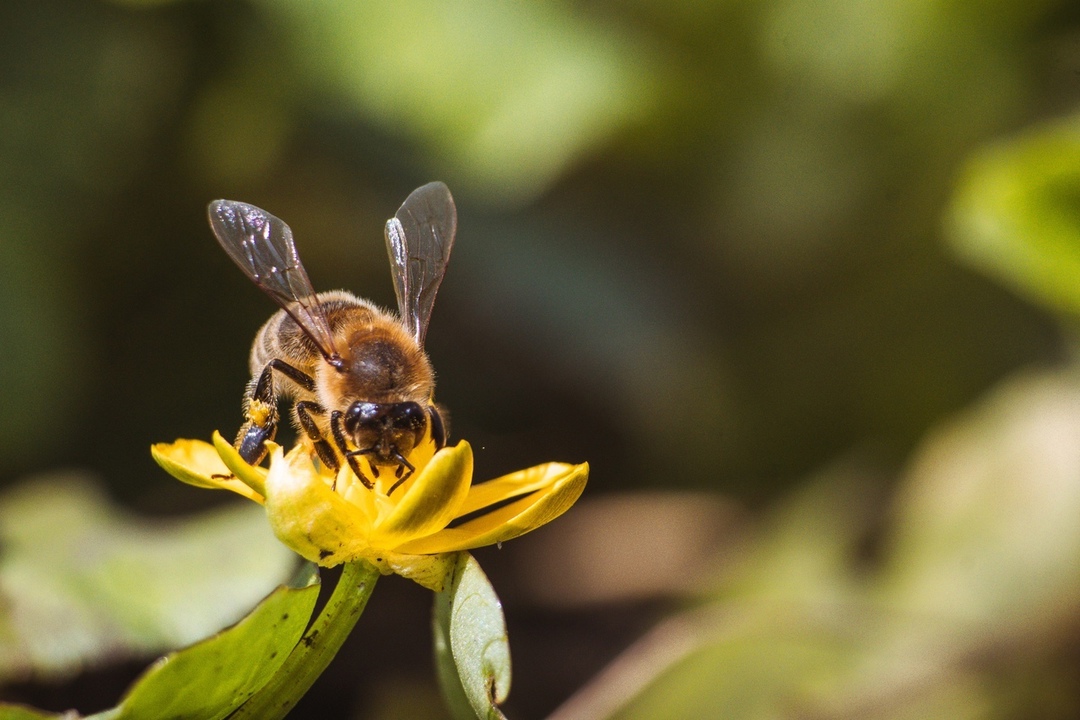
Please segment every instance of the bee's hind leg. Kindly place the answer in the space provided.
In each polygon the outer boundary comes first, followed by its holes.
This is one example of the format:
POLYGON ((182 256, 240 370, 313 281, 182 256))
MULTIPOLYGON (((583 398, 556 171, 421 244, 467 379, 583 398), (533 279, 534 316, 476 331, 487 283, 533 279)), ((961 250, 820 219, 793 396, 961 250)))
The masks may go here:
POLYGON ((276 423, 268 426, 260 426, 249 420, 241 428, 234 445, 237 451, 245 462, 253 466, 257 465, 265 458, 267 450, 265 444, 269 440, 273 440, 276 434, 276 423))
POLYGON ((279 419, 273 374, 275 370, 288 378, 302 388, 309 391, 314 390, 315 384, 313 377, 276 358, 269 361, 260 374, 249 383, 244 402, 244 412, 246 419, 233 444, 247 464, 258 465, 266 455, 265 443, 275 438, 279 419))
POLYGON ((278 422, 278 415, 276 399, 273 386, 272 364, 268 364, 254 382, 250 384, 244 400, 244 413, 247 419, 241 427, 234 443, 236 449, 245 462, 251 465, 258 465, 266 455, 265 441, 275 439, 278 422))

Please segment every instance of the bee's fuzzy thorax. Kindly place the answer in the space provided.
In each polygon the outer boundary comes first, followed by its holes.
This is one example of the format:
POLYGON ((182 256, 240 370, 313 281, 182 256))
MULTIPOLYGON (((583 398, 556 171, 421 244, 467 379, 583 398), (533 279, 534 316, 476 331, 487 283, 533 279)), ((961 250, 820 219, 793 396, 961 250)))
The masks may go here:
POLYGON ((341 342, 343 367, 339 372, 323 362, 318 375, 321 395, 334 400, 330 405, 347 404, 356 401, 387 403, 410 401, 422 402, 430 396, 433 388, 434 376, 429 360, 412 337, 394 318, 374 317, 370 322, 360 322, 344 326, 341 342))

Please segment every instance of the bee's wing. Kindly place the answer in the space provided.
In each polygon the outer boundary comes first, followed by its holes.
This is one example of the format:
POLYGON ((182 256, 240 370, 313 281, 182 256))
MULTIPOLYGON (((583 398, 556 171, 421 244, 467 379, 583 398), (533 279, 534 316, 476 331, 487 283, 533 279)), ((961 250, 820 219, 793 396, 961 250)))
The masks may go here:
POLYGON ((210 224, 220 245, 248 277, 290 315, 315 343, 322 355, 329 360, 337 357, 331 330, 323 307, 319 301, 296 251, 291 229, 280 219, 255 206, 240 202, 225 200, 217 200, 209 204, 208 212, 210 224))
POLYGON ((424 340, 438 289, 445 273, 455 237, 457 218, 455 204, 447 186, 441 182, 433 182, 419 188, 411 193, 393 218, 387 222, 385 232, 400 315, 406 326, 420 345, 424 340))

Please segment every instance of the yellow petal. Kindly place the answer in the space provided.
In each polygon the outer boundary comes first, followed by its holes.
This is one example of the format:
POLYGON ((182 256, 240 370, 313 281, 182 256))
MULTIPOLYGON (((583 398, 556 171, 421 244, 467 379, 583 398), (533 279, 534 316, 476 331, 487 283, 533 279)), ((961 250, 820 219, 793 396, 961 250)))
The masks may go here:
POLYGON ((264 496, 236 478, 222 460, 214 446, 199 440, 181 439, 173 443, 159 443, 152 446, 151 451, 153 457, 158 464, 177 479, 197 487, 229 490, 260 503, 264 503, 264 496))
POLYGON ((324 478, 317 471, 306 453, 291 453, 285 456, 278 446, 271 451, 271 465, 266 480, 266 506, 268 518, 276 536, 285 544, 306 559, 328 567, 367 556, 370 552, 368 540, 370 526, 360 512, 329 487, 324 478))
POLYGON ((551 462, 515 472, 486 482, 475 484, 471 487, 469 493, 458 514, 464 516, 503 501, 535 492, 551 485, 571 470, 574 466, 564 463, 551 462))
MULTIPOLYGON (((213 435, 213 442, 217 452, 223 462, 236 477, 255 492, 265 497, 266 493, 265 486, 265 478, 267 473, 265 469, 249 465, 232 445, 221 436, 216 430, 213 435)), ((276 448, 276 444, 268 442, 267 449, 276 448)))
POLYGON ((429 554, 471 549, 508 540, 526 533, 551 521, 570 508, 582 493, 587 482, 589 466, 585 463, 580 465, 565 465, 563 474, 549 479, 550 486, 455 528, 444 529, 429 536, 403 544, 397 551, 403 553, 429 554))
POLYGON ((429 535, 445 527, 457 514, 468 492, 472 476, 473 458, 470 445, 462 440, 457 446, 444 448, 435 454, 430 462, 421 469, 418 476, 394 508, 379 519, 372 537, 372 545, 392 550, 402 543, 414 538, 429 535))

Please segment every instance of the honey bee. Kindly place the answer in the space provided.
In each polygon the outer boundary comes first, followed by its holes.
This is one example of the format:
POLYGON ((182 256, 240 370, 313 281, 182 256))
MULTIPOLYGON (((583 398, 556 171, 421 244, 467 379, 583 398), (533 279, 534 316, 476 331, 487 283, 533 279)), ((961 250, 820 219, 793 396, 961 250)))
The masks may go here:
POLYGON ((281 307, 257 332, 250 355, 251 378, 243 399, 245 420, 233 444, 246 462, 257 465, 266 454, 265 442, 274 439, 279 421, 278 399, 293 400, 293 424, 310 440, 322 464, 337 472, 343 459, 369 490, 375 483, 362 470, 358 458, 365 458, 372 477, 378 478, 382 470, 392 471, 396 480, 387 492, 388 496, 416 471, 410 457, 422 443, 432 442, 437 450, 446 444, 446 423, 433 398, 434 372, 423 345, 437 291, 444 276, 456 233, 456 207, 447 186, 435 181, 413 191, 386 225, 385 235, 398 307, 397 316, 343 290, 315 293, 296 250, 291 229, 283 221, 257 207, 236 201, 216 200, 208 208, 209 222, 219 243, 246 275, 281 307))

